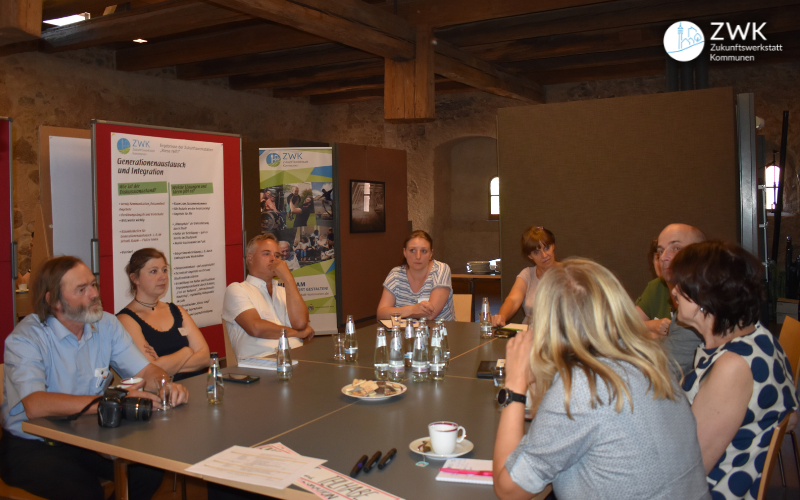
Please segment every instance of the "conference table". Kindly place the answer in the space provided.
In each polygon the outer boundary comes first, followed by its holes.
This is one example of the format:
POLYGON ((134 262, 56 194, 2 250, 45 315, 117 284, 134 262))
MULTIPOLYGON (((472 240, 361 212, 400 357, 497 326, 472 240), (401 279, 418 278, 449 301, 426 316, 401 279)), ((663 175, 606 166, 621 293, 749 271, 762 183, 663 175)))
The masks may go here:
MULTIPOLYGON (((402 382, 409 388, 404 394, 378 401, 359 400, 345 395, 340 390, 355 379, 374 379, 373 358, 377 324, 358 329, 359 359, 353 363, 333 361, 333 339, 329 336, 319 336, 290 352, 297 362, 290 382, 279 381, 274 371, 235 367, 222 370, 261 376, 260 380, 251 384, 225 383, 224 403, 216 405, 207 404, 205 392, 206 376, 198 376, 182 381, 191 394, 189 403, 165 412, 155 412, 148 422, 123 421, 119 428, 100 428, 95 416, 85 416, 73 421, 39 418, 22 424, 25 432, 117 457, 117 498, 125 497, 127 492, 125 462, 136 462, 183 474, 186 468, 234 445, 253 446, 270 443, 281 443, 299 454, 327 460, 324 466, 347 475, 361 456, 397 449, 395 460, 383 470, 374 468, 368 473, 359 473, 357 480, 405 499, 436 498, 484 499, 495 497, 491 486, 435 481, 438 469, 444 462, 428 458, 429 467, 416 466, 422 457, 408 448, 411 442, 428 434, 427 423, 443 420, 453 421, 465 427, 474 449, 462 458, 491 459, 495 434, 500 416, 493 381, 475 377, 479 361, 505 357, 505 339, 480 339, 478 324, 446 322, 452 360, 443 381, 402 382)), ((281 499, 309 499, 318 497, 294 485, 282 490, 211 478, 204 479, 281 499)), ((544 498, 549 489, 536 498, 544 498)))

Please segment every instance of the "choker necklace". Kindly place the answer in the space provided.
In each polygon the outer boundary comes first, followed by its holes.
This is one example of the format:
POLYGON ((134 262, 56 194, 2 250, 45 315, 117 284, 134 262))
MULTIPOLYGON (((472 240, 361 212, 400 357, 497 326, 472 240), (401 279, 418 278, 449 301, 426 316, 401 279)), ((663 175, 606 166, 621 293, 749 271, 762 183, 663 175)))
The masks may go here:
POLYGON ((143 306, 152 309, 150 310, 154 310, 156 305, 158 304, 158 301, 157 301, 153 303, 146 303, 141 301, 136 298, 133 299, 138 303, 143 306))

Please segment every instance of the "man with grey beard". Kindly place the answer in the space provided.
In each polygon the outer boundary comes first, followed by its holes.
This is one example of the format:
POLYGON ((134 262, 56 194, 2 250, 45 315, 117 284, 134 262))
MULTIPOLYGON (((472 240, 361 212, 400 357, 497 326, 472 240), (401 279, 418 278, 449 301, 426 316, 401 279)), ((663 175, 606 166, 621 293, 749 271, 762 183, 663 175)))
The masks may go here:
MULTIPOLYGON (((102 309, 95 276, 83 262, 73 257, 57 257, 45 263, 35 277, 31 292, 34 312, 18 324, 5 342, 4 400, 1 408, 4 431, 0 440, 0 476, 8 484, 47 498, 103 499, 103 490, 98 478, 113 479, 113 462, 91 451, 42 439, 22 431, 22 422, 41 417, 64 417, 81 412, 87 406, 89 413, 97 413, 96 397, 103 394, 111 379, 109 371, 112 366, 122 377, 140 376, 144 381, 132 386, 128 396, 151 399, 155 408, 161 408, 156 394, 144 391, 145 387, 154 387, 156 377, 166 372, 148 361, 116 318, 102 309)), ((140 465, 130 466, 130 498, 149 499, 160 485, 163 471, 140 465)), ((171 398, 173 406, 188 402, 188 391, 179 384, 173 384, 171 398)))

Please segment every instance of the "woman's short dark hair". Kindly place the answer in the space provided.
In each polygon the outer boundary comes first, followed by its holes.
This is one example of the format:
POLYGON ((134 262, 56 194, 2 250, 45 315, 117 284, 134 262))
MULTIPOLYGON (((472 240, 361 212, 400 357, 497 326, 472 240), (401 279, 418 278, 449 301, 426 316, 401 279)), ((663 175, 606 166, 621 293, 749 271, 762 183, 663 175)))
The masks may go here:
MULTIPOLYGON (((428 233, 423 230, 417 230, 412 232, 408 235, 404 241, 403 246, 404 250, 412 239, 419 238, 426 240, 429 244, 432 251, 433 247, 433 242, 432 238, 428 233)), ((408 268, 408 264, 405 255, 402 260, 402 265, 408 268)))
POLYGON ((706 314, 712 314, 715 319, 712 332, 720 336, 728 333, 735 327, 743 327, 754 323, 759 319, 763 292, 762 280, 763 268, 757 258, 742 248, 732 243, 717 241, 708 241, 690 245, 682 249, 671 261, 671 271, 679 293, 701 307, 706 314))
POLYGON ((53 258, 45 262, 36 274, 31 289, 31 299, 34 313, 36 313, 40 322, 44 323, 50 315, 54 315, 55 306, 61 301, 62 293, 62 281, 64 274, 83 262, 79 259, 71 256, 62 256, 53 258))
POLYGON ((555 244, 555 238, 552 232, 541 226, 529 226, 523 233, 521 239, 521 244, 523 257, 530 260, 530 254, 543 246, 555 244))
POLYGON ((131 296, 135 297, 137 289, 136 285, 129 275, 133 274, 138 275, 140 271, 150 260, 159 258, 164 260, 165 264, 168 263, 164 253, 154 248, 144 248, 138 250, 131 255, 129 262, 126 266, 125 270, 129 279, 131 296))

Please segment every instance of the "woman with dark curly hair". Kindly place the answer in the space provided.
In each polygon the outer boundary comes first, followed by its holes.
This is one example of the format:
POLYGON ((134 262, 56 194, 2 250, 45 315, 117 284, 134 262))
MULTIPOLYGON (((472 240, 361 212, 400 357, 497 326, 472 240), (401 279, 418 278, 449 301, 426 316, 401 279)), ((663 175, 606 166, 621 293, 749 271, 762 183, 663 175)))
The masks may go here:
POLYGON ((790 365, 782 349, 771 333, 758 322, 762 292, 762 265, 755 257, 737 245, 721 242, 704 242, 687 246, 676 255, 670 266, 675 284, 672 294, 678 306, 677 318, 693 327, 702 335, 705 346, 698 349, 695 359, 695 369, 684 377, 682 384, 697 421, 697 432, 712 499, 757 498, 764 463, 773 431, 785 416, 797 408, 797 399, 790 365))

